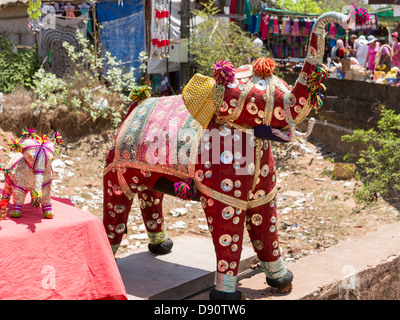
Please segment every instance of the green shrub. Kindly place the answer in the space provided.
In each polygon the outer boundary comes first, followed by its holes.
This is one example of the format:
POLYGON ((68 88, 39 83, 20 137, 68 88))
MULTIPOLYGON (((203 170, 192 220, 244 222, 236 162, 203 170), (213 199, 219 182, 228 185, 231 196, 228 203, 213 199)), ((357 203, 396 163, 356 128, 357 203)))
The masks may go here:
POLYGON ((31 84, 34 73, 38 70, 39 64, 37 50, 15 49, 12 41, 0 35, 0 92, 7 94, 13 92, 16 87, 19 86, 26 88, 31 84))
MULTIPOLYGON (((396 114, 394 110, 383 107, 381 111, 380 118, 376 129, 363 130, 361 129, 355 130, 353 135, 347 135, 342 137, 343 141, 360 143, 363 147, 363 149, 358 156, 357 165, 357 178, 363 182, 363 187, 355 193, 356 200, 360 203, 370 203, 376 201, 379 196, 388 197, 391 191, 400 191, 400 114, 396 114)), ((353 159, 356 155, 347 154, 345 160, 353 159)))
MULTIPOLYGON (((118 127, 129 103, 129 93, 136 85, 134 73, 134 67, 127 71, 119 67, 122 61, 118 61, 107 52, 105 58, 99 57, 96 53, 93 45, 79 32, 77 32, 77 37, 79 44, 78 50, 67 42, 62 43, 67 52, 70 60, 71 72, 62 79, 51 73, 46 71, 42 68, 37 71, 33 78, 32 88, 35 92, 37 96, 37 100, 31 106, 38 109, 43 108, 53 110, 60 108, 67 109, 68 111, 86 115, 93 121, 102 118, 108 120, 114 127, 118 127), (103 72, 106 68, 107 64, 107 71, 103 72)), ((142 63, 148 57, 145 55, 141 55, 142 63)))
POLYGON ((216 61, 220 61, 224 58, 230 61, 236 67, 249 63, 251 59, 255 59, 265 56, 261 51, 261 49, 253 44, 253 40, 248 36, 246 32, 242 31, 238 25, 229 21, 217 19, 215 15, 219 10, 213 7, 213 2, 212 0, 207 4, 203 4, 205 9, 192 12, 205 21, 195 28, 189 41, 189 51, 193 56, 193 60, 198 72, 204 75, 212 76, 212 66, 216 61))

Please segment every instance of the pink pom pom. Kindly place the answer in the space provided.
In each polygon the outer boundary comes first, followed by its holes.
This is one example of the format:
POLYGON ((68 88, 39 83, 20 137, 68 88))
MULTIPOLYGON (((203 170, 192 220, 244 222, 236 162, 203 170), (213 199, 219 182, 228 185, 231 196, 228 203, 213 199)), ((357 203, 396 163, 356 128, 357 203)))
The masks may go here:
POLYGON ((353 6, 355 10, 356 23, 357 25, 361 25, 365 23, 365 22, 369 20, 369 14, 367 9, 363 7, 358 7, 353 1, 353 6))
POLYGON ((214 63, 213 70, 213 77, 217 84, 220 85, 225 85, 229 83, 234 81, 235 74, 235 70, 233 64, 224 58, 221 62, 217 61, 218 62, 214 63))
POLYGON ((179 182, 174 184, 174 186, 175 192, 177 197, 182 199, 185 200, 192 200, 196 193, 196 191, 194 187, 194 183, 193 179, 189 179, 184 182, 179 182))

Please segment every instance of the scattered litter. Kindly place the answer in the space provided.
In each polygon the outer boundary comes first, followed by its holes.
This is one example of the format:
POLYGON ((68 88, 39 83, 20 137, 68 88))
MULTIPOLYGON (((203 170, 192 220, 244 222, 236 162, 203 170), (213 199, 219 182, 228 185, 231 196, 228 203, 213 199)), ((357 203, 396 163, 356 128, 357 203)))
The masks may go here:
POLYGON ((283 198, 284 196, 293 197, 300 197, 304 196, 304 193, 290 190, 283 192, 282 194, 283 198))
POLYGON ((139 234, 135 234, 131 236, 133 238, 131 239, 139 240, 143 240, 148 239, 147 233, 141 233, 139 234))
POLYGON ((175 209, 171 209, 170 213, 173 217, 177 217, 186 215, 188 212, 187 208, 173 208, 175 209))
POLYGON ((185 229, 187 228, 187 224, 185 222, 181 221, 177 221, 176 223, 172 225, 172 228, 177 229, 185 229))
POLYGON ((71 200, 72 203, 77 204, 82 204, 86 201, 85 200, 83 197, 79 196, 72 196, 70 200, 71 200))

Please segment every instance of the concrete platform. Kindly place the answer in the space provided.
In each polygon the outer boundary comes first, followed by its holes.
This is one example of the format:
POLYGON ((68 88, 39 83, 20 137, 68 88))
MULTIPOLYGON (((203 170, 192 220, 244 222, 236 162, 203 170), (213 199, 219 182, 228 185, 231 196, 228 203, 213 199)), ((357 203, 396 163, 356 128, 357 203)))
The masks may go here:
MULTIPOLYGON (((239 281, 237 289, 242 292, 245 299, 258 300, 392 300, 400 300, 400 222, 382 227, 376 231, 361 238, 349 240, 329 248, 320 254, 307 256, 294 263, 285 265, 294 273, 293 290, 287 294, 278 294, 265 283, 265 275, 261 273, 239 281)), ((194 300, 201 300, 208 299, 207 294, 203 293, 192 298, 194 300)))
MULTIPOLYGON (((216 263, 216 258, 211 237, 190 233, 178 237, 172 238, 174 245, 171 253, 164 255, 155 255, 148 251, 147 247, 122 255, 117 258, 117 264, 128 295, 128 299, 133 300, 177 300, 184 299, 208 289, 214 286, 216 263)), ((251 272, 250 268, 250 264, 256 256, 252 248, 244 245, 241 257, 241 261, 239 265, 239 272, 248 276, 260 271, 251 272)))

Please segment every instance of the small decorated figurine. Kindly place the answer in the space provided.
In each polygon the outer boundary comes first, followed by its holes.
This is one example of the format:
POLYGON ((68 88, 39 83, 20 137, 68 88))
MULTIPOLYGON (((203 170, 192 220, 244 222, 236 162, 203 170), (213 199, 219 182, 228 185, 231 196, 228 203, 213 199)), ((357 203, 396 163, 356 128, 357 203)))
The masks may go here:
POLYGON ((52 170, 51 163, 59 151, 59 147, 62 142, 62 137, 59 132, 55 132, 54 138, 49 138, 45 135, 40 136, 35 133, 35 129, 27 127, 22 130, 22 137, 18 139, 10 139, 8 145, 11 151, 16 153, 3 170, 5 174, 5 185, 0 202, 0 220, 5 217, 8 203, 12 196, 13 202, 13 206, 10 215, 13 219, 21 216, 21 211, 27 192, 31 193, 32 207, 42 207, 43 211, 44 217, 49 219, 53 218, 53 214, 51 204, 51 197, 52 170))

